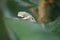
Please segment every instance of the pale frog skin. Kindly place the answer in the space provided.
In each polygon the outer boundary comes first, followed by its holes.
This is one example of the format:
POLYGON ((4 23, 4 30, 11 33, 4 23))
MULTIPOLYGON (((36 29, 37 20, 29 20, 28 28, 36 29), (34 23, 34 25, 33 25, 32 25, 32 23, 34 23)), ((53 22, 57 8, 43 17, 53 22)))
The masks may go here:
POLYGON ((36 21, 33 16, 32 17, 29 13, 22 11, 23 12, 18 12, 18 17, 19 17, 23 19, 33 22, 37 22, 36 21))

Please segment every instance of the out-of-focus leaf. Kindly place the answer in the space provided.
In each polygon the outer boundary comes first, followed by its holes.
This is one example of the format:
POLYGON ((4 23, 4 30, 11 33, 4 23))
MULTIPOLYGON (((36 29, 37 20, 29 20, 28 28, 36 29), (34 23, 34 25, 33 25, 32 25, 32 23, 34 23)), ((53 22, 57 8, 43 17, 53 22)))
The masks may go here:
POLYGON ((49 14, 48 17, 50 21, 50 23, 47 23, 47 26, 46 24, 48 31, 53 32, 60 36, 60 7, 59 3, 60 5, 60 0, 55 0, 57 1, 52 4, 50 4, 50 7, 53 9, 51 9, 49 14))
POLYGON ((60 40, 58 36, 53 33, 49 32, 44 32, 42 28, 41 29, 41 25, 40 27, 37 23, 32 23, 25 20, 24 20, 17 18, 4 18, 5 23, 6 27, 13 31, 13 32, 18 39, 21 40, 60 40))
POLYGON ((52 9, 49 4, 46 8, 46 23, 50 22, 50 17, 49 19, 50 14, 49 16, 50 12, 51 8, 52 9))
POLYGON ((50 21, 51 22, 57 19, 58 16, 60 16, 60 7, 59 3, 60 5, 60 0, 55 0, 55 2, 51 4, 48 5, 50 5, 50 9, 51 9, 49 13, 48 18, 50 21))
POLYGON ((48 31, 53 32, 60 36, 60 17, 58 17, 55 21, 48 23, 46 26, 48 30, 48 31))
POLYGON ((38 4, 38 0, 22 0, 29 3, 33 5, 33 6, 37 6, 38 4))
POLYGON ((39 0, 9 0, 7 1, 8 3, 6 4, 10 3, 14 3, 14 2, 19 5, 25 7, 27 7, 36 6, 38 2, 37 1, 39 0))
MULTIPOLYGON (((37 18, 34 13, 30 11, 29 8, 25 5, 25 2, 24 5, 22 4, 25 1, 21 2, 21 0, 20 1, 19 0, 8 0, 6 5, 7 5, 7 10, 11 12, 13 16, 17 17, 17 15, 19 11, 24 11, 27 12, 32 15, 36 20, 37 18), (19 5, 19 4, 21 4, 19 5), (24 5, 25 5, 25 6, 24 5), (26 6, 26 7, 25 6, 26 6)), ((27 2, 26 2, 27 3, 27 2)), ((29 4, 29 3, 28 4, 29 4)), ((4 11, 5 11, 5 10, 4 11)))
POLYGON ((3 18, 1 17, 3 17, 2 14, 1 9, 0 12, 0 40, 9 40, 9 37, 7 33, 6 29, 3 18))

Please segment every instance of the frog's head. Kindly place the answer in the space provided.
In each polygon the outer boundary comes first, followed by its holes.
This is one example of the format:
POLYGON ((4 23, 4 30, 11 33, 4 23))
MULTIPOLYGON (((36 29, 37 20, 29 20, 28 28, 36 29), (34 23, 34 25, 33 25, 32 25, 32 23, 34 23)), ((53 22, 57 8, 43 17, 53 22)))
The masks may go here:
POLYGON ((36 22, 33 16, 26 12, 22 11, 23 12, 18 12, 18 17, 19 17, 23 19, 28 20, 32 22, 36 22))

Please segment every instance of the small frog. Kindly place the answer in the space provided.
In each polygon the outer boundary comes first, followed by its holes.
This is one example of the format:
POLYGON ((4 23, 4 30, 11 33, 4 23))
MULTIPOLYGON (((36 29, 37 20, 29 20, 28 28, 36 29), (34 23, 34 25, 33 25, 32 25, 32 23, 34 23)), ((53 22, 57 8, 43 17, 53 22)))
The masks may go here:
POLYGON ((21 12, 18 12, 18 17, 19 17, 26 20, 33 22, 37 22, 36 21, 32 15, 31 15, 27 12, 21 11, 23 12, 19 11, 21 12))

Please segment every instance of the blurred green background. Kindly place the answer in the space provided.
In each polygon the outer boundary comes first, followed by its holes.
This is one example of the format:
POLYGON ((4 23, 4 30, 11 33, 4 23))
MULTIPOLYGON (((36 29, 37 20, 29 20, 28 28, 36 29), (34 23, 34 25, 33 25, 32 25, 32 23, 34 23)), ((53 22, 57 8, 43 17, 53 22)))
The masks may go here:
POLYGON ((24 20, 22 19, 17 17, 17 13, 20 11, 24 11, 29 13, 30 14, 37 20, 36 15, 32 12, 30 12, 32 11, 28 9, 31 7, 34 7, 38 5, 38 0, 1 0, 0 3, 0 7, 1 5, 0 10, 0 40, 60 40, 60 18, 59 13, 60 15, 59 9, 60 11, 59 7, 60 9, 59 3, 60 5, 60 1, 58 0, 52 4, 48 4, 50 5, 48 6, 46 11, 47 13, 47 20, 48 20, 46 24, 45 23, 46 30, 45 30, 41 27, 40 23, 36 22, 37 23, 28 22, 30 21, 24 20), (51 12, 51 13, 50 14, 50 12, 51 12), (48 15, 48 13, 49 13, 49 14, 48 15), (57 14, 57 15, 56 16, 56 14, 57 14), (52 17, 52 15, 53 15, 53 16, 52 17), (53 21, 52 22, 52 20, 53 20, 53 21))

